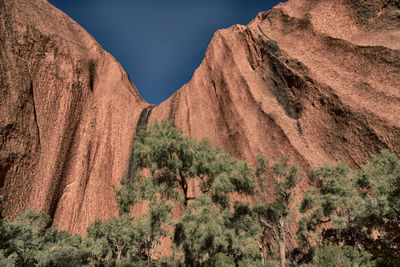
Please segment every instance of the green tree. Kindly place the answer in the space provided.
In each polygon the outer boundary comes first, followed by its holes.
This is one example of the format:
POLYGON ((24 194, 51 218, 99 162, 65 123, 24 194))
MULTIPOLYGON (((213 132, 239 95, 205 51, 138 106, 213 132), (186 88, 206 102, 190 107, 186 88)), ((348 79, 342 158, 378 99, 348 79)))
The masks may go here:
POLYGON ((237 228, 234 232, 234 224, 229 224, 228 216, 232 215, 230 194, 252 194, 254 188, 253 171, 246 162, 236 160, 218 148, 213 148, 206 139, 199 142, 186 136, 169 121, 161 121, 160 123, 156 122, 147 131, 143 129, 138 132, 133 147, 133 154, 135 161, 136 174, 133 180, 124 180, 116 191, 120 207, 121 214, 129 211, 131 205, 135 204, 144 199, 150 200, 161 204, 168 200, 182 202, 183 215, 180 219, 193 223, 187 224, 180 222, 176 224, 173 239, 177 248, 182 248, 185 260, 190 265, 203 264, 207 261, 217 259, 216 255, 227 255, 228 251, 219 245, 215 247, 210 243, 201 241, 200 234, 207 234, 205 228, 208 222, 212 222, 219 230, 204 238, 213 242, 218 242, 225 238, 224 244, 230 244, 230 249, 234 250, 231 246, 247 246, 245 238, 241 238, 240 243, 235 235, 243 234, 237 228), (210 248, 196 246, 194 241, 202 242, 210 248), (194 187, 200 191, 197 195, 190 192, 196 191, 194 187))
POLYGON ((313 265, 319 267, 334 266, 347 267, 360 266, 369 267, 375 266, 375 262, 371 260, 372 256, 371 254, 365 251, 361 251, 357 248, 349 246, 328 245, 324 245, 316 248, 315 254, 312 261, 313 265))
POLYGON ((36 255, 38 251, 43 250, 48 243, 55 241, 55 237, 54 232, 50 230, 46 230, 46 226, 50 221, 50 217, 42 213, 30 210, 24 212, 19 214, 14 222, 10 222, 6 220, 2 220, 1 227, 2 228, 1 235, 1 248, 3 251, 3 256, 7 258, 9 263, 11 263, 16 266, 34 266, 37 262, 36 255))
MULTIPOLYGON (((151 264, 155 255, 154 253, 162 238, 167 236, 167 229, 170 224, 170 215, 172 207, 171 201, 165 201, 161 202, 157 200, 157 196, 152 193, 147 208, 147 213, 140 218, 132 216, 127 213, 123 214, 119 217, 112 218, 103 222, 97 221, 87 229, 87 236, 84 243, 92 252, 93 257, 92 262, 111 262, 115 260, 117 264, 124 260, 128 260, 135 263, 144 262, 151 264)), ((125 190, 123 185, 117 192, 125 190)))
POLYGON ((91 253, 87 248, 83 247, 81 237, 77 235, 71 236, 65 231, 57 232, 57 237, 55 242, 48 244, 45 249, 41 250, 36 254, 37 262, 37 266, 48 267, 61 267, 78 266, 82 266, 88 264, 90 259, 91 253))
POLYGON ((400 265, 400 227, 400 167, 399 160, 396 155, 384 150, 382 153, 373 157, 370 163, 364 165, 361 169, 353 171, 342 163, 317 168, 312 171, 312 179, 313 187, 308 191, 303 200, 301 210, 306 215, 300 220, 298 234, 301 246, 308 249, 323 242, 334 245, 346 245, 370 252, 377 261, 378 265, 382 263, 393 265, 400 265))
POLYGON ((140 246, 141 240, 144 240, 144 233, 142 230, 142 226, 139 221, 128 215, 123 215, 125 216, 112 218, 103 222, 97 221, 87 228, 87 235, 84 242, 91 252, 92 252, 93 262, 106 262, 113 259, 119 262, 123 258, 131 258, 134 260, 139 260, 135 257, 140 254, 140 246))
POLYGON ((0 266, 66 266, 75 265, 79 266, 88 262, 89 252, 81 248, 81 239, 77 236, 72 237, 64 231, 58 232, 55 227, 47 227, 50 223, 50 217, 42 212, 28 210, 19 214, 13 222, 4 219, 0 221, 0 266))
POLYGON ((293 205, 293 190, 299 181, 298 172, 298 168, 294 165, 289 165, 289 159, 285 157, 270 167, 267 159, 261 157, 257 159, 258 165, 256 169, 256 200, 254 210, 261 228, 261 234, 259 243, 262 253, 263 263, 266 258, 265 251, 269 250, 270 254, 272 249, 267 247, 271 242, 271 237, 278 246, 279 254, 279 258, 282 266, 286 266, 286 243, 289 232, 289 224, 293 221, 297 211, 293 205))
POLYGON ((160 194, 163 199, 169 199, 181 201, 186 207, 190 201, 196 198, 189 193, 189 184, 197 184, 202 194, 207 194, 216 202, 225 207, 229 207, 229 193, 237 192, 242 193, 251 193, 254 187, 251 178, 252 170, 246 162, 238 161, 219 149, 211 146, 207 139, 198 142, 186 136, 169 121, 165 120, 159 123, 155 122, 148 131, 144 129, 138 131, 133 147, 133 154, 137 171, 133 181, 124 181, 125 189, 118 192, 120 206, 126 206, 136 202, 139 196, 147 198, 156 192, 160 194), (147 169, 151 173, 147 176, 143 175, 147 169))
POLYGON ((167 236, 167 219, 172 207, 168 202, 160 203, 153 200, 149 204, 147 213, 141 218, 134 217, 126 213, 120 217, 115 217, 103 222, 97 221, 87 229, 87 236, 85 240, 86 246, 92 251, 93 257, 93 262, 106 262, 114 260, 118 263, 127 259, 133 262, 148 262, 150 265, 154 256, 155 249, 160 243, 161 238, 167 236))
POLYGON ((256 241, 257 228, 254 219, 250 216, 251 210, 248 204, 236 202, 234 210, 229 209, 225 209, 214 203, 206 195, 202 195, 194 201, 190 203, 180 221, 176 226, 173 239, 175 246, 183 251, 184 257, 184 263, 188 266, 232 266, 246 263, 253 264, 258 258, 258 247, 256 241))

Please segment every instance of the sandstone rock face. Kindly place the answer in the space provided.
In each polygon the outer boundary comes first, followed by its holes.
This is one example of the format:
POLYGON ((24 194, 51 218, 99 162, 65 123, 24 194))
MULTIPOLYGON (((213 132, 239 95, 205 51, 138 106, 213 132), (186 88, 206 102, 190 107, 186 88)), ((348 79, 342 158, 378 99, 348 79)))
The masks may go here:
MULTIPOLYGON (((101 48, 91 36, 64 14, 43 0, 0 0, 0 195, 6 195, 6 201, 2 205, 2 215, 10 217, 27 208, 40 209, 50 214, 56 224, 72 233, 85 233, 86 227, 96 219, 105 219, 117 214, 113 185, 117 185, 121 177, 134 171, 129 169, 131 144, 137 125, 169 117, 190 136, 199 139, 208 137, 212 144, 224 148, 236 157, 253 163, 257 154, 264 154, 273 161, 284 155, 288 156, 306 172, 312 167, 327 162, 344 161, 354 167, 366 162, 370 155, 386 148, 400 155, 400 0, 291 0, 259 15, 247 26, 236 25, 216 33, 210 44, 203 61, 189 82, 166 101, 157 107, 150 106, 141 98, 132 82, 115 59, 101 48)), ((136 207, 138 213, 143 207, 136 207)))
POLYGON ((285 154, 306 171, 311 167, 328 162, 344 161, 355 167, 367 161, 371 153, 377 153, 382 149, 389 149, 400 154, 400 1, 311 0, 292 0, 274 7, 270 12, 262 12, 247 26, 236 25, 215 34, 206 53, 205 58, 189 83, 182 88, 169 99, 153 110, 150 120, 169 117, 189 135, 200 139, 207 136, 213 144, 224 148, 236 157, 254 162, 254 158, 261 153, 274 160, 285 154))
POLYGON ((51 215, 54 223, 71 232, 85 233, 85 228, 97 218, 105 219, 117 214, 113 185, 117 185, 124 174, 129 158, 132 139, 141 110, 147 105, 141 97, 120 65, 111 55, 104 51, 92 37, 71 19, 45 1, 41 0, 0 0, 0 194, 7 198, 1 210, 4 216, 12 217, 18 212, 27 208, 40 209, 51 215))

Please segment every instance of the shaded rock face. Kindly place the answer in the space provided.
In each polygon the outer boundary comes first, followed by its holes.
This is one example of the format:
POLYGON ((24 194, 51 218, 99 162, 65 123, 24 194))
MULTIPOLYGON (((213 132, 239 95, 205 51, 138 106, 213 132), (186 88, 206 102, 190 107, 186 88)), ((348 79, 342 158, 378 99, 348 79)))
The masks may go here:
MULTIPOLYGON (((199 139, 206 137, 216 146, 222 147, 236 157, 253 163, 258 154, 264 154, 273 161, 284 155, 288 156, 306 172, 312 167, 327 162, 344 161, 354 167, 366 162, 370 155, 386 148, 400 155, 400 2, 392 0, 291 0, 259 15, 248 26, 236 25, 215 34, 203 60, 190 82, 159 106, 150 106, 143 100, 117 61, 100 47, 92 37, 68 17, 43 0, 0 0, 0 194, 7 197, 2 206, 2 215, 10 217, 27 208, 40 209, 50 214, 55 224, 72 233, 85 233, 86 227, 96 219, 105 219, 117 214, 112 184, 116 186, 124 175, 133 173, 130 150, 136 127, 158 119, 170 118, 190 136, 199 139)), ((144 207, 135 207, 138 213, 144 207)))
POLYGON ((51 215, 54 223, 71 232, 84 233, 87 226, 97 218, 105 219, 117 214, 113 185, 117 185, 124 174, 128 162, 132 139, 141 110, 147 105, 140 96, 121 66, 113 57, 103 50, 93 38, 71 19, 45 1, 0 0, 0 194, 7 198, 1 209, 4 216, 12 217, 18 212, 27 208, 40 209, 51 215))

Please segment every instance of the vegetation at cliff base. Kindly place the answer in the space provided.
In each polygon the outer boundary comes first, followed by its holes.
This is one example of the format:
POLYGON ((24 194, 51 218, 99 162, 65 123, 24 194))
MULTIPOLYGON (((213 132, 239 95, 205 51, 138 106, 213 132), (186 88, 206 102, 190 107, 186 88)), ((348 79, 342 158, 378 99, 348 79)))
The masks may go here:
POLYGON ((285 157, 272 164, 264 157, 259 157, 254 170, 248 163, 236 159, 220 149, 212 147, 207 140, 197 141, 186 136, 170 122, 162 121, 140 130, 135 138, 133 150, 135 172, 132 177, 122 179, 121 184, 115 191, 120 210, 118 216, 105 221, 95 221, 88 229, 85 237, 73 236, 52 226, 48 215, 30 210, 20 213, 14 221, 0 219, 0 266, 400 266, 400 163, 396 154, 386 151, 372 157, 370 162, 355 171, 342 163, 313 168, 309 179, 285 157), (143 214, 132 215, 132 208, 140 204, 143 214), (299 182, 308 189, 306 193, 299 187, 299 182), (303 196, 302 201, 295 201, 303 196))
POLYGON ((59 232, 53 227, 48 227, 51 218, 47 215, 36 211, 28 210, 19 214, 17 218, 12 222, 5 220, 0 220, 0 266, 77 266, 87 264, 90 256, 90 251, 86 249, 82 246, 82 240, 78 235, 70 236, 67 232, 63 231, 59 232))
POLYGON ((313 170, 311 176, 312 187, 308 191, 301 204, 301 210, 305 215, 299 222, 298 236, 302 250, 312 249, 318 244, 339 246, 344 250, 348 247, 357 248, 360 253, 359 258, 368 259, 369 263, 381 266, 400 266, 400 165, 398 157, 387 150, 378 155, 373 156, 371 161, 358 170, 352 170, 342 163, 335 165, 327 165, 313 170))
MULTIPOLYGON (((246 221, 251 221, 248 213, 243 213, 239 203, 234 203, 235 208, 231 208, 231 194, 238 194, 244 196, 252 195, 254 191, 253 171, 246 162, 236 160, 225 152, 211 146, 206 139, 198 142, 186 136, 169 121, 162 121, 161 123, 155 122, 148 131, 142 129, 136 137, 133 147, 133 155, 135 159, 136 175, 132 181, 124 181, 122 187, 116 191, 121 209, 120 213, 129 211, 125 204, 132 205, 145 200, 157 202, 156 206, 172 201, 178 204, 182 213, 179 220, 171 222, 172 249, 182 263, 189 266, 197 266, 201 264, 213 265, 222 259, 236 264, 243 263, 250 259, 257 258, 257 246, 254 238, 256 231, 253 224, 247 228, 241 227, 246 221)), ((170 214, 170 210, 166 210, 166 214, 170 214)))
POLYGON ((258 241, 262 252, 262 262, 268 259, 266 252, 271 256, 275 255, 277 250, 279 251, 279 259, 282 266, 286 266, 286 252, 287 240, 290 233, 290 226, 294 221, 294 217, 297 213, 293 200, 294 189, 299 181, 297 166, 289 166, 289 158, 282 158, 280 162, 270 166, 266 158, 260 157, 258 163, 255 174, 256 180, 256 189, 254 209, 258 224, 261 226, 261 233, 258 241))

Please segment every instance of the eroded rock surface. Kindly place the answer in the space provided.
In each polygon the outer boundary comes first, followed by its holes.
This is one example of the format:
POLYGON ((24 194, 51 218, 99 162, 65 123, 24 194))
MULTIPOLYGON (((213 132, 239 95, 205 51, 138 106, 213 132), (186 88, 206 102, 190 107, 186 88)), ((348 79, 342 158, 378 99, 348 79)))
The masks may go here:
POLYGON ((90 35, 64 14, 43 0, 0 0, 0 194, 7 197, 2 206, 2 214, 9 217, 26 208, 40 209, 50 214, 56 224, 72 233, 85 233, 86 227, 96 219, 105 219, 117 214, 113 188, 128 171, 131 144, 137 125, 169 117, 189 135, 198 139, 208 137, 212 144, 224 148, 236 157, 253 163, 258 154, 264 154, 273 161, 284 155, 288 156, 306 172, 312 167, 327 162, 345 161, 354 168, 367 161, 370 155, 387 148, 400 155, 400 2, 396 0, 291 0, 259 15, 247 26, 238 25, 216 32, 203 60, 190 82, 159 106, 153 107, 145 102, 117 61, 100 47, 90 35))
POLYGON ((117 185, 124 174, 129 158, 132 139, 140 113, 146 104, 118 62, 109 54, 84 30, 71 19, 44 0, 0 0, 0 180, 0 193, 7 198, 1 210, 4 216, 12 217, 18 212, 27 208, 40 209, 51 215, 54 223, 71 232, 84 233, 87 226, 97 218, 105 219, 117 214, 113 185, 117 185))
POLYGON ((344 161, 354 167, 366 162, 372 154, 386 148, 400 154, 400 1, 304 0, 292 0, 277 6, 268 12, 262 12, 247 26, 238 25, 216 32, 209 46, 205 58, 188 83, 169 99, 153 110, 151 120, 170 117, 190 135, 197 138, 208 137, 213 144, 224 148, 237 157, 252 162, 257 155, 263 153, 274 161, 282 155, 287 155, 306 170, 313 166, 328 162, 344 161))

